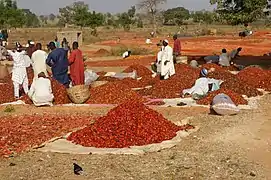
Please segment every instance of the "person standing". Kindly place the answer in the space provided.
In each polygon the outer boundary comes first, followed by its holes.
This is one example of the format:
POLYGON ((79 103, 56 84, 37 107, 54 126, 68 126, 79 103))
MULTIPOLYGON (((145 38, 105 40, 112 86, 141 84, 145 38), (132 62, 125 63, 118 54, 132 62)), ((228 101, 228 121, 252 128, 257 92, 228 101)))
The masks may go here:
POLYGON ((51 51, 48 56, 46 60, 47 65, 51 67, 52 68, 52 72, 54 79, 56 79, 59 83, 63 84, 67 89, 69 86, 70 81, 68 75, 68 67, 69 63, 66 55, 66 51, 64 49, 60 48, 56 48, 55 44, 54 42, 50 42, 48 46, 48 47, 51 51))
POLYGON ((0 41, 0 62, 2 60, 6 60, 7 58, 8 53, 6 49, 3 45, 3 41, 1 39, 0 41))
POLYGON ((173 49, 167 44, 169 44, 168 40, 164 40, 163 43, 162 51, 161 56, 161 80, 165 80, 174 75, 175 73, 175 69, 173 59, 173 49))
POLYGON ((54 42, 56 47, 56 48, 60 48, 60 42, 58 41, 58 37, 56 37, 54 42))
POLYGON ((68 59, 68 53, 70 49, 69 44, 69 43, 66 38, 63 38, 63 40, 61 44, 61 47, 66 51, 66 55, 68 59))
POLYGON ((53 92, 52 94, 51 82, 46 76, 44 72, 40 72, 38 75, 38 78, 34 80, 28 93, 29 98, 32 100, 35 106, 43 106, 47 105, 51 106, 54 104, 52 104, 54 97, 53 92))
POLYGON ((70 76, 72 81, 72 85, 74 86, 79 85, 84 85, 84 64, 82 51, 79 48, 78 42, 73 42, 73 46, 72 44, 73 49, 71 53, 69 58, 70 72, 70 76))
POLYGON ((47 78, 48 76, 46 64, 46 60, 48 56, 48 55, 44 50, 43 52, 41 43, 37 43, 36 45, 36 49, 37 49, 32 55, 32 65, 34 72, 34 78, 38 78, 38 74, 42 72, 44 73, 47 78))
POLYGON ((27 71, 26 71, 24 55, 26 54, 26 51, 23 51, 21 46, 20 43, 16 43, 16 50, 13 51, 9 50, 8 49, 8 53, 12 56, 13 60, 12 79, 14 87, 14 93, 15 99, 19 99, 20 96, 19 91, 20 85, 22 85, 25 93, 27 94, 29 90, 28 89, 28 82, 27 71))
POLYGON ((27 46, 28 46, 26 50, 27 52, 27 56, 28 54, 29 58, 31 58, 33 53, 36 51, 35 43, 31 40, 29 40, 27 46))
POLYGON ((1 32, 3 36, 3 45, 5 48, 8 43, 8 36, 9 38, 8 34, 8 30, 6 29, 2 30, 1 32))
POLYGON ((173 38, 174 42, 173 55, 174 64, 178 63, 177 62, 177 58, 181 53, 181 44, 180 40, 179 40, 177 35, 174 35, 173 38))

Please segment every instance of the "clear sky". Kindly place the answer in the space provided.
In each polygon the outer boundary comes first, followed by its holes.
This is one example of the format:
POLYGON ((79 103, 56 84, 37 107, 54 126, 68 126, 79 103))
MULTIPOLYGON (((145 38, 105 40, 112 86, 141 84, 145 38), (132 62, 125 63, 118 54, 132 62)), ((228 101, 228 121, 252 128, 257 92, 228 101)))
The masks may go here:
MULTIPOLYGON (((67 5, 71 4, 76 1, 74 0, 17 0, 19 8, 29 9, 37 14, 41 15, 48 15, 51 13, 58 13, 58 9, 67 5)), ((91 9, 100 12, 108 12, 112 13, 123 12, 127 10, 130 6, 134 5, 139 1, 137 0, 82 0, 85 2, 89 4, 91 9)), ((210 10, 214 9, 209 5, 209 0, 168 0, 167 7, 168 8, 179 6, 183 6, 190 10, 197 10, 206 9, 210 10)))

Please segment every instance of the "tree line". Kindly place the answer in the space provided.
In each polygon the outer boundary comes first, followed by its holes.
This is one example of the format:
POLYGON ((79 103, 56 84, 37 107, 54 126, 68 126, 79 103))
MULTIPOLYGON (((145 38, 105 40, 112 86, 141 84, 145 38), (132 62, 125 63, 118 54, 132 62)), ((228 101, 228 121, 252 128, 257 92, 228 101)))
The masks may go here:
POLYGON ((192 12, 184 7, 178 7, 165 10, 161 10, 162 6, 167 3, 167 0, 139 0, 138 4, 132 7, 125 12, 116 14, 106 13, 105 14, 93 11, 90 10, 89 6, 82 1, 78 1, 65 7, 59 9, 59 14, 57 15, 52 14, 45 16, 44 15, 38 16, 28 9, 22 9, 18 8, 16 0, 0 0, 0 28, 34 27, 46 26, 50 20, 57 22, 54 26, 64 27, 70 25, 82 27, 90 27, 95 29, 96 27, 104 25, 116 27, 116 28, 121 27, 128 31, 133 26, 141 28, 146 24, 151 25, 156 29, 158 25, 181 25, 189 23, 224 24, 236 25, 240 24, 249 23, 265 17, 263 10, 267 5, 267 0, 210 0, 210 4, 216 5, 216 9, 212 11, 204 11, 206 10, 192 12))

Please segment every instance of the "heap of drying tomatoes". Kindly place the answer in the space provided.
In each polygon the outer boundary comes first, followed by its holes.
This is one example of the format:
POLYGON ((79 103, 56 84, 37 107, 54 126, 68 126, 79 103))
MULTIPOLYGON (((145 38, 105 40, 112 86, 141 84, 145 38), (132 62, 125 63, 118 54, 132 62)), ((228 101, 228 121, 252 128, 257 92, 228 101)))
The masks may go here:
POLYGON ((151 76, 152 74, 152 72, 146 67, 142 65, 136 64, 130 66, 122 72, 126 73, 130 73, 134 71, 138 72, 137 73, 137 76, 141 77, 146 76, 151 76))
POLYGON ((87 100, 87 104, 120 104, 126 101, 131 99, 134 100, 141 101, 141 102, 145 101, 143 97, 137 94, 135 91, 131 90, 131 88, 120 81, 115 81, 117 82, 110 82, 101 86, 100 86, 93 88, 90 89, 90 97, 88 101, 87 100))
POLYGON ((223 93, 229 96, 235 104, 236 105, 246 105, 248 104, 247 100, 245 100, 242 96, 242 95, 236 93, 230 90, 226 89, 219 89, 219 90, 209 93, 207 96, 197 101, 197 104, 206 105, 211 105, 215 96, 219 94, 223 93))
POLYGON ((251 86, 256 88, 260 88, 265 90, 267 91, 271 91, 271 71, 269 70, 264 70, 260 68, 254 67, 250 67, 240 71, 237 75, 237 77, 245 83, 251 86))
POLYGON ((9 116, 1 117, 0 130, 1 137, 0 138, 0 156, 7 156, 13 153, 19 153, 28 149, 32 147, 40 145, 45 142, 55 137, 62 136, 69 132, 82 127, 89 125, 91 120, 90 116, 87 117, 78 115, 72 115, 66 116, 47 114, 39 115, 35 115, 19 116, 9 116))
POLYGON ((215 71, 208 74, 208 76, 209 78, 213 78, 218 80, 222 80, 224 81, 222 85, 221 84, 221 88, 230 90, 238 94, 245 95, 249 97, 254 97, 260 95, 262 95, 263 94, 254 87, 250 85, 245 82, 240 80, 237 76, 227 71, 215 71))
POLYGON ((167 80, 163 80, 159 81, 153 85, 153 87, 151 95, 153 98, 179 98, 181 95, 183 90, 186 89, 193 87, 193 86, 195 82, 199 77, 200 71, 200 69, 195 69, 189 66, 190 65, 181 64, 177 64, 175 67, 176 73, 175 75, 171 77, 167 80))
POLYGON ((166 140, 169 140, 175 137, 177 131, 193 128, 193 127, 189 125, 183 126, 177 126, 164 118, 161 114, 147 107, 140 102, 131 100, 124 103, 113 109, 104 117, 99 118, 94 124, 90 126, 78 131, 71 134, 68 138, 68 140, 86 147, 109 148, 121 148, 133 146, 139 146, 156 143, 159 143, 166 140))

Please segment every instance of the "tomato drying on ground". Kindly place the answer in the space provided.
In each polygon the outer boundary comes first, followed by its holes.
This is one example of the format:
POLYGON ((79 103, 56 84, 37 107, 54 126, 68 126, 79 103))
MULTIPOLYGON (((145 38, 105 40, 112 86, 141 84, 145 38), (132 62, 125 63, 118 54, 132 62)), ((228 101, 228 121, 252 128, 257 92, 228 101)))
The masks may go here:
POLYGON ((0 156, 7 156, 13 153, 19 153, 24 151, 30 148, 41 144, 55 137, 61 136, 74 130, 78 128, 83 127, 90 124, 91 116, 87 117, 76 115, 69 116, 65 115, 61 116, 59 115, 46 114, 42 115, 38 115, 16 116, 9 116, 1 117, 0 130, 1 137, 0 138, 0 156))
POLYGON ((236 105, 246 105, 248 104, 247 100, 245 100, 242 96, 242 95, 236 93, 230 90, 226 89, 221 89, 210 93, 205 97, 197 101, 197 104, 206 105, 211 105, 213 100, 216 95, 223 93, 229 96, 235 104, 236 105))
POLYGON ((190 65, 181 64, 177 64, 176 66, 175 64, 176 73, 175 75, 171 77, 167 80, 161 80, 154 84, 152 90, 151 96, 154 98, 177 98, 181 97, 181 94, 184 89, 192 88, 195 82, 199 77, 200 71, 200 69, 195 69, 189 66, 190 65))
POLYGON ((151 76, 152 74, 152 72, 146 67, 142 65, 136 64, 134 65, 132 65, 123 71, 125 73, 130 73, 134 71, 134 69, 137 73, 137 76, 141 77, 144 76, 149 76, 147 75, 151 76))
POLYGON ((90 94, 91 94, 90 98, 87 102, 87 104, 120 104, 130 99, 131 100, 135 100, 139 101, 144 102, 144 98, 132 90, 131 89, 131 88, 120 81, 115 81, 117 82, 110 82, 104 85, 90 89, 90 94))
POLYGON ((271 91, 271 71, 269 70, 264 70, 260 68, 254 67, 250 67, 240 71, 237 75, 237 77, 245 83, 251 86, 256 88, 260 88, 265 90, 267 91, 271 91))
POLYGON ((193 128, 193 127, 188 125, 184 126, 177 126, 164 118, 161 114, 149 108, 140 102, 131 100, 124 103, 113 109, 104 117, 99 118, 94 124, 90 126, 78 131, 71 134, 68 138, 68 140, 73 142, 73 143, 88 147, 107 148, 121 148, 133 146, 139 146, 156 143, 159 143, 166 140, 169 140, 175 137, 177 131, 193 128))
POLYGON ((209 79, 210 78, 213 78, 218 80, 222 80, 224 81, 222 85, 221 84, 221 88, 230 90, 238 94, 245 95, 249 97, 254 97, 260 95, 262 95, 263 94, 254 87, 249 85, 238 78, 237 77, 237 76, 227 71, 215 71, 208 74, 209 79))

